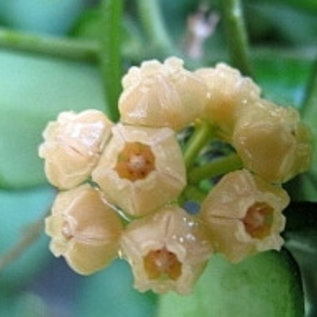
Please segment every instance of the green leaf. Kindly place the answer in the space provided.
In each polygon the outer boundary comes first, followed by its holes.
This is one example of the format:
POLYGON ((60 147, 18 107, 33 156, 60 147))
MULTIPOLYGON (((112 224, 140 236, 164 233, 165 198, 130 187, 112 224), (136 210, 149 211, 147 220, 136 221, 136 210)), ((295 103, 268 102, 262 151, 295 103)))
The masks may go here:
POLYGON ((125 261, 116 260, 110 267, 97 274, 84 280, 81 286, 82 288, 77 301, 77 307, 75 316, 84 317, 84 316, 103 317, 120 317, 124 316, 133 317, 144 317, 155 316, 156 308, 156 297, 151 293, 141 294, 132 288, 133 281, 129 267, 125 261))
POLYGON ((317 129, 316 125, 317 119, 317 59, 313 68, 312 69, 310 79, 307 85, 307 94, 305 99, 305 103, 302 111, 303 115, 304 122, 310 127, 312 133, 313 149, 312 157, 311 170, 307 173, 301 179, 302 185, 305 189, 304 199, 312 201, 317 201, 317 138, 317 129))
POLYGON ((196 286, 193 294, 186 297, 182 297, 175 294, 170 294, 161 296, 159 307, 159 317, 165 317, 169 316, 178 317, 190 317, 195 316, 212 317, 216 316, 227 317, 243 317, 247 316, 262 317, 303 317, 303 299, 300 279, 296 265, 288 253, 284 251, 280 253, 272 251, 254 256, 243 262, 238 264, 232 264, 228 262, 221 256, 214 256, 207 267, 206 270, 196 286))
POLYGON ((96 67, 78 62, 66 61, 50 58, 42 58, 4 52, 0 52, 0 162, 0 187, 13 188, 18 188, 45 183, 45 179, 42 162, 37 158, 38 146, 42 141, 41 133, 49 120, 54 120, 59 112, 69 110, 79 111, 89 108, 104 109, 104 103, 100 75, 96 67))
POLYGON ((274 50, 270 55, 259 57, 254 60, 254 68, 255 78, 257 79, 265 97, 282 105, 292 105, 300 109, 305 92, 307 82, 309 78, 313 61, 296 59, 294 58, 288 58, 285 56, 274 55, 274 50))
POLYGON ((275 43, 275 45, 290 45, 299 47, 303 45, 308 45, 312 46, 317 44, 317 23, 316 16, 312 12, 296 10, 296 8, 274 1, 248 1, 248 5, 246 6, 246 10, 250 34, 253 41, 260 43, 267 42, 275 43))
POLYGON ((305 296, 307 307, 307 312, 310 312, 307 316, 312 317, 316 316, 317 310, 317 304, 316 300, 317 296, 317 271, 316 271, 317 255, 317 203, 305 202, 292 202, 287 208, 284 213, 287 218, 286 230, 285 230, 284 235, 286 242, 286 246, 293 254, 299 265, 303 279, 305 291, 305 296))
MULTIPOLYGON (((4 253, 8 251, 20 240, 21 236, 28 225, 36 221, 45 214, 51 203, 55 193, 51 187, 45 186, 30 190, 8 191, 0 190, 0 232, 1 236, 0 243, 0 256, 4 253)), ((22 256, 5 268, 0 274, 0 285, 6 282, 13 284, 21 284, 32 278, 32 276, 41 270, 49 257, 48 244, 48 239, 43 234, 40 239, 30 246, 22 256)))

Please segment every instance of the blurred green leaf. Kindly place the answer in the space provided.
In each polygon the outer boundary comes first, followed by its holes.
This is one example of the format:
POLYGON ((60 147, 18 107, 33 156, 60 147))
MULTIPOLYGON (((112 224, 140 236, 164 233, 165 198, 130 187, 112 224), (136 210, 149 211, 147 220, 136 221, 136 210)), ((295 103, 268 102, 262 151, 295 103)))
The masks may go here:
POLYGON ((28 31, 53 34, 58 35, 65 34, 73 24, 75 19, 83 9, 85 5, 85 0, 56 0, 52 1, 34 0, 0 0, 0 18, 5 24, 14 28, 21 29, 28 31))
POLYGON ((311 170, 307 173, 301 177, 301 185, 305 190, 304 194, 304 199, 312 201, 317 201, 317 124, 316 126, 317 120, 317 59, 314 65, 315 66, 311 68, 310 79, 307 85, 307 90, 306 95, 305 102, 302 113, 304 121, 310 128, 312 133, 313 149, 312 157, 311 170))
POLYGON ((93 317, 144 317, 155 316, 156 312, 156 296, 151 293, 142 294, 133 289, 132 286, 133 282, 129 266, 125 261, 117 260, 112 265, 101 272, 83 281, 81 289, 78 293, 77 304, 77 308, 75 316, 81 317, 90 316, 93 314, 93 317))
POLYGON ((311 69, 313 62, 308 60, 303 60, 278 56, 274 56, 272 52, 271 56, 254 58, 254 70, 255 76, 266 98, 267 98, 282 105, 292 105, 298 108, 301 106, 304 96, 307 82, 309 78, 311 69))
POLYGON ((270 1, 253 2, 249 1, 246 7, 246 17, 249 25, 248 29, 253 43, 258 42, 266 43, 270 42, 280 46, 285 45, 299 46, 306 45, 317 45, 317 24, 316 13, 296 10, 295 8, 276 2, 270 1))
MULTIPOLYGON (((8 191, 0 190, 0 237, 0 256, 9 250, 18 242, 27 226, 44 215, 51 204, 55 193, 51 187, 46 186, 30 190, 8 191)), ((19 258, 8 266, 4 271, 0 273, 0 286, 5 282, 19 285, 32 278, 32 276, 43 268, 49 255, 47 238, 44 235, 27 249, 25 253, 19 258)))
POLYGON ((59 112, 69 110, 79 111, 88 108, 105 109, 100 75, 96 67, 77 62, 66 61, 50 58, 42 58, 24 55, 0 52, 0 66, 1 70, 0 79, 0 187, 17 188, 40 184, 45 182, 43 170, 43 164, 37 156, 38 146, 42 141, 41 134, 49 120, 54 120, 59 112))
POLYGON ((172 293, 161 297, 159 307, 159 317, 173 316, 174 317, 190 317, 195 316, 212 317, 216 316, 227 317, 243 317, 247 316, 266 317, 303 317, 303 299, 300 278, 296 264, 286 251, 280 253, 273 251, 254 256, 243 262, 238 264, 232 264, 226 261, 220 256, 214 256, 210 262, 203 275, 196 286, 193 295, 182 297, 172 293))
POLYGON ((276 4, 283 4, 289 6, 293 6, 294 8, 307 10, 307 11, 311 13, 313 12, 317 12, 317 2, 314 0, 255 0, 247 0, 251 3, 257 2, 260 3, 264 3, 264 2, 276 4))
POLYGON ((284 212, 287 218, 286 228, 284 235, 286 242, 286 246, 292 253, 298 262, 303 280, 307 307, 308 317, 315 317, 317 312, 317 304, 316 300, 317 296, 317 271, 316 271, 317 255, 317 203, 305 202, 292 202, 284 212))

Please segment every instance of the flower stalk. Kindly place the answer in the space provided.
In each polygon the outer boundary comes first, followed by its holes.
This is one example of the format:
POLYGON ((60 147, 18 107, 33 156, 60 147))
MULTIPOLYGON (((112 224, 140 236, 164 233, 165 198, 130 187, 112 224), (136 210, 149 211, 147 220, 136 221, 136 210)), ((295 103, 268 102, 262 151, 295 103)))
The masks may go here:
POLYGON ((107 108, 111 120, 117 121, 119 117, 119 113, 117 103, 121 90, 121 86, 122 66, 120 46, 121 46, 121 36, 122 22, 123 4, 123 0, 102 0, 102 21, 101 26, 103 31, 100 35, 100 66, 102 74, 105 95, 107 104, 107 108))
POLYGON ((235 152, 225 157, 218 159, 212 161, 201 166, 195 168, 191 170, 188 175, 188 179, 189 183, 193 184, 198 182, 204 179, 211 178, 242 168, 242 163, 239 157, 235 152))
POLYGON ((251 62, 249 57, 248 48, 247 32, 243 16, 243 12, 241 0, 221 0, 220 5, 225 28, 226 34, 227 43, 231 60, 234 66, 238 68, 244 75, 250 76, 252 73, 251 66, 251 62))
POLYGON ((11 30, 0 27, 0 47, 8 49, 13 49, 18 51, 22 51, 55 57, 59 57, 67 59, 84 61, 89 62, 97 62, 97 54, 99 50, 99 46, 96 42, 65 38, 49 36, 42 36, 29 33, 11 30))

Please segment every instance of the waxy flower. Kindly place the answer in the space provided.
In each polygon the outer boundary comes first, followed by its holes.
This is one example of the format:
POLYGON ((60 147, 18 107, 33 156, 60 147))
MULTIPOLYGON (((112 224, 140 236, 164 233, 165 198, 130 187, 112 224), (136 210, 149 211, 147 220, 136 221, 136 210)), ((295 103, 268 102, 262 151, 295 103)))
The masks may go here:
POLYGON ((131 215, 138 216, 144 215, 153 211, 167 202, 176 199, 186 184, 186 176, 183 155, 172 130, 168 128, 147 128, 128 126, 118 124, 112 128, 113 136, 105 150, 96 169, 93 171, 92 178, 101 188, 110 202, 117 205, 123 210, 131 215))
POLYGON ((83 182, 89 177, 92 170, 96 164, 107 140, 110 138, 110 129, 112 124, 109 120, 102 112, 95 110, 87 110, 77 114, 73 112, 63 112, 59 114, 57 121, 50 122, 46 128, 43 134, 45 141, 39 148, 39 156, 45 159, 45 172, 48 179, 52 184, 62 189, 68 189, 76 186, 83 182))
POLYGON ((55 256, 63 256, 73 270, 84 275, 93 273, 105 267, 117 256, 120 236, 122 231, 122 225, 119 217, 116 213, 104 200, 100 192, 89 185, 85 184, 73 189, 58 194, 53 206, 51 215, 45 220, 45 228, 46 232, 52 239, 50 245, 50 249, 55 256))
POLYGON ((235 123, 239 115, 240 110, 247 105, 254 103, 259 97, 260 93, 260 89, 250 78, 242 76, 239 71, 223 63, 218 63, 215 68, 201 68, 194 72, 199 77, 206 83, 208 92, 207 97, 207 102, 204 111, 201 116, 217 126, 219 129, 218 133, 223 139, 230 140, 235 123))
POLYGON ((215 250, 224 254, 231 262, 237 262, 242 260, 249 255, 262 251, 273 249, 279 250, 283 244, 283 240, 280 236, 280 232, 284 229, 285 221, 282 211, 289 203, 289 198, 286 191, 279 187, 268 183, 258 177, 254 176, 247 170, 239 170, 225 175, 220 181, 211 191, 203 202, 201 210, 201 216, 209 230, 209 234, 215 250))
POLYGON ((247 108, 238 121, 234 130, 232 144, 241 158, 246 168, 259 175, 266 180, 274 183, 285 182, 300 173, 305 171, 309 168, 311 157, 311 147, 310 134, 309 130, 300 120, 298 112, 294 109, 289 107, 279 107, 272 103, 264 100, 262 100, 252 106, 247 108))
POLYGON ((135 125, 158 127, 166 126, 176 130, 180 130, 184 128, 198 117, 203 109, 206 98, 206 87, 202 80, 190 72, 183 68, 183 61, 175 57, 170 57, 163 64, 155 60, 143 62, 140 68, 133 66, 123 78, 122 82, 124 90, 119 100, 119 108, 122 122, 135 125))
POLYGON ((190 215, 181 208, 174 206, 166 206, 159 211, 141 220, 138 220, 129 225, 122 236, 121 243, 122 254, 129 262, 132 268, 135 280, 134 286, 140 291, 144 292, 150 289, 158 293, 164 293, 168 291, 173 290, 181 294, 188 294, 192 289, 196 280, 198 279, 207 261, 211 254, 211 246, 203 226, 195 217, 190 215))

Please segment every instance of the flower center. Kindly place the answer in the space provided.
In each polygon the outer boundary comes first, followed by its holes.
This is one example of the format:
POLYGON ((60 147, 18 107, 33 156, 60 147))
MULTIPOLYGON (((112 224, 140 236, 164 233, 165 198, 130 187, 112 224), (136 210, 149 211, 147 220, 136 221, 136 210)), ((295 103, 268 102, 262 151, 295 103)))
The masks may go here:
POLYGON ((271 227, 273 220, 273 208, 267 204, 263 202, 257 202, 251 206, 248 210, 246 216, 242 219, 245 226, 246 231, 254 238, 258 238, 262 239, 270 234, 271 227))
POLYGON ((146 178, 155 168, 155 158, 149 146, 138 142, 129 142, 125 144, 124 149, 119 153, 117 163, 115 169, 118 174, 121 178, 130 179, 128 180, 134 181, 146 178))
POLYGON ((150 251, 144 258, 144 266, 147 273, 149 279, 155 279, 159 278, 163 276, 164 278, 164 275, 173 280, 177 280, 181 274, 182 265, 175 254, 169 251, 164 247, 164 248, 157 250, 150 251))

